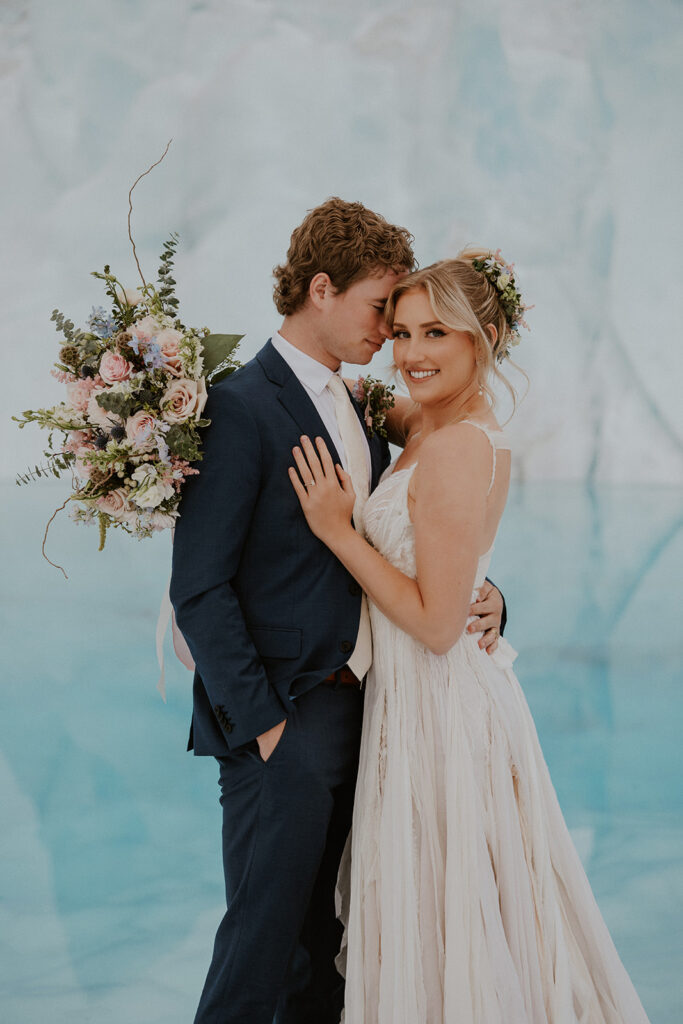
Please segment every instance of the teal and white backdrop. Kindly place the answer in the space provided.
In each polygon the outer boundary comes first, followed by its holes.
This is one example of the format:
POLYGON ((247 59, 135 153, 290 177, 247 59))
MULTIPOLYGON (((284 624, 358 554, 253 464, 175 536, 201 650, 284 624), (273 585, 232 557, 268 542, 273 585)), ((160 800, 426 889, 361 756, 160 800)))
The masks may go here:
POLYGON ((47 550, 70 571, 68 583, 40 557, 44 523, 61 499, 59 485, 17 489, 12 480, 43 448, 37 429, 18 432, 9 415, 62 397, 49 372, 58 340, 48 315, 57 306, 79 323, 103 295, 89 272, 109 262, 121 278, 137 283, 126 228, 128 187, 174 138, 167 159, 137 189, 133 225, 142 265, 152 275, 164 238, 175 229, 181 237, 176 277, 185 322, 243 334, 242 358, 253 355, 279 323, 271 299, 271 273, 306 210, 333 194, 360 201, 413 231, 421 265, 472 242, 499 247, 517 266, 533 329, 516 351, 531 386, 511 424, 516 478, 492 570, 510 605, 509 640, 521 651, 517 664, 561 801, 601 906, 654 1024, 675 1024, 683 1013, 679 965, 683 943, 680 580, 683 567, 683 349, 680 342, 680 109, 683 11, 673 0, 109 0, 4 0, 0 5, 0 224, 0 348, 3 372, 0 471, 3 500, 2 646, 6 656, 0 691, 0 1018, 9 1024, 111 1022, 179 1024, 192 1018, 222 901, 216 770, 183 754, 190 708, 189 679, 181 666, 170 665, 166 707, 157 696, 153 628, 169 565, 168 537, 138 544, 113 535, 100 555, 95 534, 58 518, 47 550))

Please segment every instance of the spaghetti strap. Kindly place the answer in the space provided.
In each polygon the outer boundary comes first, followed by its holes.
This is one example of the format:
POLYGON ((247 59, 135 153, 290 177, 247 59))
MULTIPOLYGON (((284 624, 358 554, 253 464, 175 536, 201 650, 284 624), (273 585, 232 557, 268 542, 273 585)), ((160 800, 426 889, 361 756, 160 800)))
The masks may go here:
POLYGON ((480 423, 472 420, 467 419, 460 422, 469 424, 477 428, 483 432, 489 441, 491 446, 493 459, 491 477, 487 493, 487 498, 493 487, 495 480, 497 457, 497 449, 505 450, 509 450, 509 444, 502 431, 498 430, 492 430, 480 423), (498 442, 499 437, 503 443, 498 442))

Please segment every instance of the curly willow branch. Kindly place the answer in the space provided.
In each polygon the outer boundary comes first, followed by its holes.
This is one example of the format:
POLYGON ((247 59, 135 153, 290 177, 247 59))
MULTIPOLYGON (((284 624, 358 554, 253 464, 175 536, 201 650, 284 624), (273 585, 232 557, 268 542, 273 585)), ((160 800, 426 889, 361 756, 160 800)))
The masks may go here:
POLYGON ((69 495, 65 501, 55 510, 46 525, 42 545, 42 553, 44 558, 54 567, 59 569, 67 580, 69 578, 63 567, 51 561, 45 552, 45 546, 47 539, 50 526, 58 513, 64 509, 68 503, 73 497, 73 495, 69 495))
POLYGON ((128 234, 132 247, 134 256, 138 271, 144 287, 146 287, 146 282, 141 269, 136 252, 136 248, 131 231, 132 199, 132 195, 133 191, 139 182, 163 161, 173 140, 171 138, 167 144, 162 156, 155 162, 136 179, 129 191, 128 234))

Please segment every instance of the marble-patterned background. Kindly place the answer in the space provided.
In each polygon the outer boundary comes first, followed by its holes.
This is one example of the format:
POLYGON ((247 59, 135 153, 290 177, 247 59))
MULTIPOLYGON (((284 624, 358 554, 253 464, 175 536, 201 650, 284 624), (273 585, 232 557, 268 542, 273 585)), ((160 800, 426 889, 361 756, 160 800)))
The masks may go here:
MULTIPOLYGON (((536 306, 519 357, 532 386, 513 423, 517 478, 683 483, 683 414, 679 394, 683 356, 679 339, 680 137, 677 131, 683 29, 680 5, 669 0, 344 0, 4 0, 0 5, 0 90, 2 262, 0 293, 4 390, 12 412, 58 400, 61 389, 46 375, 57 348, 49 315, 56 305, 80 323, 102 294, 88 272, 109 261, 122 278, 136 282, 125 226, 128 186, 174 140, 168 158, 137 191, 134 228, 144 267, 154 272, 162 240, 173 229, 183 237, 177 276, 185 321, 247 334, 241 351, 253 355, 278 322, 271 301, 271 269, 286 251, 290 232, 309 208, 333 193, 360 200, 413 230, 421 263, 452 253, 464 242, 488 243, 516 262, 525 294, 536 306)), ((4 416, 0 476, 11 477, 42 448, 36 429, 19 434, 4 416)))
POLYGON ((191 705, 190 675, 171 659, 166 707, 156 691, 155 614, 168 576, 170 539, 166 534, 138 546, 118 534, 98 556, 96 531, 78 530, 63 514, 53 526, 47 551, 69 569, 68 583, 41 558, 40 541, 64 484, 15 488, 13 474, 38 458, 44 440, 37 429, 16 430, 9 413, 58 401, 63 393, 48 372, 58 349, 50 312, 57 305, 79 323, 103 294, 89 272, 109 262, 122 279, 137 283, 126 228, 128 187, 174 137, 168 157, 135 193, 134 230, 143 265, 152 277, 163 240, 174 229, 182 235, 176 277, 185 322, 246 334, 241 358, 251 356, 279 323, 271 302, 271 272, 307 209, 333 194, 362 201, 412 230, 422 265, 471 241, 498 247, 517 265, 534 329, 516 353, 532 384, 512 423, 516 476, 491 571, 508 599, 509 638, 563 809, 611 932, 654 1024, 682 1021, 683 801, 680 592, 683 562, 683 405, 679 398, 683 353, 679 338, 681 144, 678 129, 683 10, 670 0, 0 0, 0 334, 4 414, 0 419, 1 577, 0 794, 0 1019, 3 1024, 180 1024, 193 1017, 223 899, 215 764, 184 754, 191 705))

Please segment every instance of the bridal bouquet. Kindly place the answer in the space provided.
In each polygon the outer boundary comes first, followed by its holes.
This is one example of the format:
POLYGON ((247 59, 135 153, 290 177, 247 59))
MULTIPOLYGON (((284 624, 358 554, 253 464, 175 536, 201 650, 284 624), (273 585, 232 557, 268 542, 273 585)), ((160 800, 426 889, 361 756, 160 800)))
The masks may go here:
POLYGON ((157 286, 145 283, 140 290, 127 290, 107 267, 93 275, 103 281, 111 309, 93 308, 85 329, 78 329, 56 309, 51 318, 63 336, 53 376, 66 386, 66 400, 52 407, 25 411, 22 417, 14 417, 20 428, 31 422, 50 432, 43 463, 16 478, 19 484, 50 475, 72 474, 72 492, 61 507, 73 502, 72 519, 100 526, 100 551, 104 546, 107 529, 113 526, 142 539, 175 524, 183 481, 200 471, 191 464, 201 459, 200 429, 211 422, 202 416, 207 396, 207 387, 240 366, 232 357, 241 335, 213 335, 207 329, 188 328, 180 322, 172 272, 177 236, 173 236, 164 244, 157 286))

